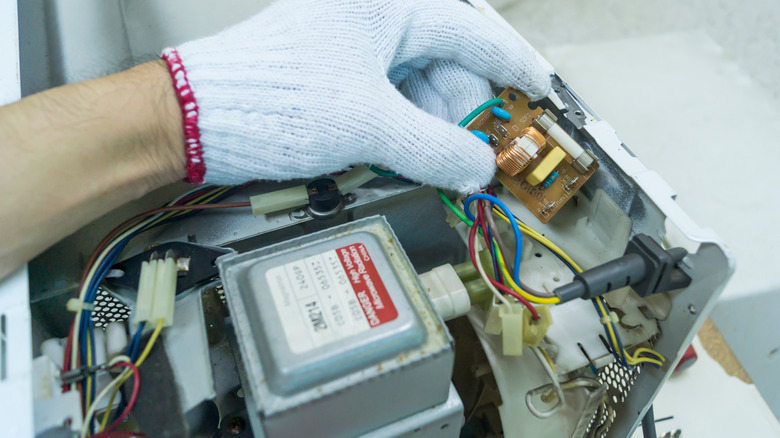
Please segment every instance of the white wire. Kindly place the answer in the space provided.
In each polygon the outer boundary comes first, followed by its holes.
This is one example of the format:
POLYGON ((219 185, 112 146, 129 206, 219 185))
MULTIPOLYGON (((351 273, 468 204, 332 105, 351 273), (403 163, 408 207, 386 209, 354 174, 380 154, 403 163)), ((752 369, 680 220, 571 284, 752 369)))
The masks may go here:
MULTIPOLYGON (((127 236, 149 223, 160 218, 160 217, 169 212, 163 212, 143 220, 138 224, 132 227, 112 240, 100 254, 91 267, 89 272, 79 293, 79 297, 80 305, 83 306, 90 283, 101 263, 112 249, 127 236)), ((75 316, 71 352, 71 368, 75 368, 77 362, 79 347, 80 324, 82 313, 81 311, 77 311, 75 316)), ((170 206, 187 196, 203 188, 198 187, 183 194, 166 205, 170 206)), ((68 389, 73 389, 71 385, 68 389)))
POLYGON ((539 411, 534 404, 532 399, 534 391, 529 391, 526 395, 525 400, 530 412, 538 418, 547 418, 565 407, 565 397, 559 379, 542 352, 539 347, 533 347, 532 349, 534 353, 551 380, 559 402, 551 409, 547 411, 539 411))
MULTIPOLYGON (((125 374, 124 370, 106 386, 96 397, 86 414, 81 433, 81 438, 85 438, 89 432, 92 419, 97 409, 98 402, 110 392, 121 380, 125 374)), ((109 361, 109 368, 119 362, 128 362, 132 363, 131 359, 125 355, 119 355, 109 361)))
POLYGON ((489 277, 487 275, 479 254, 479 237, 478 233, 474 233, 474 239, 473 244, 475 252, 475 262, 478 271, 483 280, 486 284, 489 289, 501 303, 507 306, 507 308, 511 309, 511 306, 509 302, 496 288, 490 281, 489 277))

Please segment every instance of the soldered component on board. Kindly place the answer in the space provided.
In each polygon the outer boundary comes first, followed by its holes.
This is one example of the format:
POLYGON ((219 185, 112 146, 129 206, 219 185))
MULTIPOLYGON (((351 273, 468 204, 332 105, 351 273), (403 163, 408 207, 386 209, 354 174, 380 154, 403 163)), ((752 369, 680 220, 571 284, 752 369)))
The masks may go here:
POLYGON ((583 148, 557 124, 553 115, 546 111, 534 120, 573 158, 572 166, 582 174, 586 173, 596 159, 594 155, 583 148))
POLYGON ((563 120, 559 121, 555 114, 544 107, 544 101, 539 105, 529 105, 531 101, 518 90, 506 89, 499 97, 504 101, 502 106, 495 106, 476 117, 467 127, 471 130, 480 130, 487 135, 489 143, 497 154, 496 163, 499 169, 496 175, 503 185, 543 223, 547 223, 577 192, 600 167, 594 154, 584 147, 565 129, 573 129, 563 120))
POLYGON ((554 147, 526 177, 526 181, 531 185, 535 186, 543 182, 564 159, 566 156, 566 152, 562 149, 558 147, 554 147))
POLYGON ((500 169, 510 176, 515 176, 526 168, 530 163, 534 159, 538 156, 538 152, 542 149, 546 142, 545 138, 539 131, 532 127, 528 127, 521 131, 521 136, 516 138, 506 147, 500 152, 497 158, 497 164, 500 169))
POLYGON ((553 171, 543 182, 542 184, 542 188, 547 188, 557 179, 558 175, 557 171, 553 171))

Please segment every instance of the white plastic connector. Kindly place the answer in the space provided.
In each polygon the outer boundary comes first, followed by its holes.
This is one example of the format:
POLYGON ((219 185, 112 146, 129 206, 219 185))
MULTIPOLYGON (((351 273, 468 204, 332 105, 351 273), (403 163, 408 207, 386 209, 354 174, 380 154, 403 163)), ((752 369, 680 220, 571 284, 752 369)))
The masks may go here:
POLYGON ((471 305, 467 290, 465 286, 458 276, 452 265, 448 264, 437 267, 426 273, 419 275, 421 282, 429 296, 437 313, 446 321, 463 315, 467 313, 471 305))
POLYGON ((176 286, 178 271, 174 257, 165 258, 142 263, 136 306, 132 321, 135 325, 146 320, 155 323, 162 318, 166 327, 172 325, 176 286))
MULTIPOLYGON (((256 216, 307 205, 309 201, 309 197, 306 186, 302 185, 250 197, 250 201, 253 215, 256 216)), ((365 166, 356 166, 356 167, 334 178, 337 185, 342 194, 348 193, 375 178, 378 175, 365 166)))

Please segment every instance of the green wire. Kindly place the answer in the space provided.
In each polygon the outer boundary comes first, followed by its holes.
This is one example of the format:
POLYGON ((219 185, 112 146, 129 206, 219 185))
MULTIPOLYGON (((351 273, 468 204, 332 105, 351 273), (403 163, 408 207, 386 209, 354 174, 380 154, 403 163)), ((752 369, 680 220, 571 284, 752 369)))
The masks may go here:
POLYGON ((385 177, 389 177, 392 178, 396 177, 401 176, 400 174, 387 170, 381 168, 372 164, 368 166, 369 169, 378 175, 385 177))
POLYGON ((444 203, 452 210, 454 214, 470 227, 473 225, 473 222, 467 218, 463 212, 462 212, 451 202, 440 188, 436 188, 437 192, 444 203))
POLYGON ((460 127, 464 127, 485 110, 490 107, 496 105, 500 107, 504 105, 503 99, 497 98, 489 100, 478 107, 465 117, 458 125, 460 127))

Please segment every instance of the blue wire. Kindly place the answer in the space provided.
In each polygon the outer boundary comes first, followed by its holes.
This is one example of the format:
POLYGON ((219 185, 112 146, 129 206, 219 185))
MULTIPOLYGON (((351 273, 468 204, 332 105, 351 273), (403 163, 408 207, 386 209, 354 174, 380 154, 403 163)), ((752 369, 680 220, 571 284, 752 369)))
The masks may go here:
POLYGON ((145 326, 146 322, 142 321, 138 326, 138 328, 132 339, 131 343, 128 347, 127 354, 134 363, 137 359, 141 336, 145 326))
POLYGON ((467 198, 464 202, 464 211, 466 215, 470 220, 474 221, 475 219, 469 208, 472 201, 480 199, 486 200, 498 206, 510 220, 515 237, 515 245, 516 243, 513 273, 513 278, 517 284, 520 284, 519 274, 520 270, 520 264, 522 256, 522 236, 516 218, 505 204, 500 200, 494 196, 482 193, 478 193, 467 198))
MULTIPOLYGON (((613 321, 610 323, 616 339, 619 345, 615 346, 609 333, 609 331, 606 325, 602 324, 608 344, 611 345, 612 353, 618 363, 629 369, 632 367, 625 361, 622 340, 613 321), (617 354, 619 350, 620 354, 617 354)), ((601 312, 596 301, 597 297, 591 300, 600 318, 604 318, 605 315, 601 312)), ((606 306, 602 300, 602 304, 606 307, 606 306)))
MULTIPOLYGON (((126 354, 131 358, 131 362, 135 362, 139 354, 139 349, 142 332, 143 332, 146 322, 142 321, 138 326, 137 330, 133 336, 127 350, 126 354)), ((126 405, 125 402, 125 393, 123 385, 120 389, 120 398, 118 402, 118 406, 113 416, 112 422, 116 421, 126 405)))

